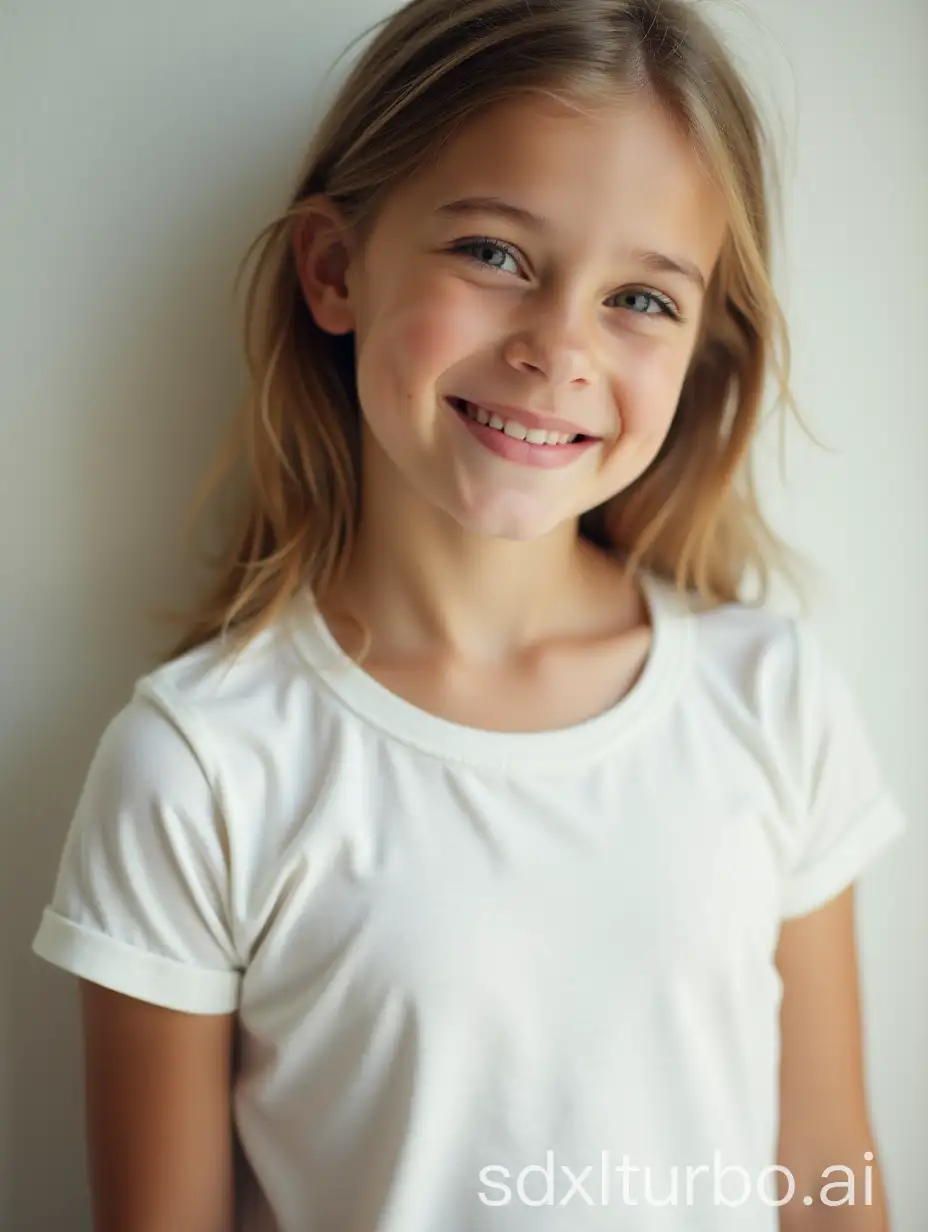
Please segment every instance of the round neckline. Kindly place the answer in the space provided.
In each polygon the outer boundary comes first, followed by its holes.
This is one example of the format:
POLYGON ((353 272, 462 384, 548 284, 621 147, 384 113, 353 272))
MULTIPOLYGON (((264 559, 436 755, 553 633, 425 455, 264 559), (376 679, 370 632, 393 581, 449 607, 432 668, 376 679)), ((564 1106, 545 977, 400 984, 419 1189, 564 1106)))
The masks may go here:
POLYGON ((308 589, 303 591, 294 607, 291 631, 299 652, 331 694, 371 728, 447 762, 506 768, 518 764, 531 764, 547 769, 569 766, 598 756, 612 748, 645 718, 671 699, 682 675, 691 640, 691 608, 671 583, 646 570, 638 570, 638 578, 649 613, 652 633, 649 653, 634 685, 612 707, 583 721, 564 727, 524 732, 478 728, 458 723, 420 708, 381 684, 343 650, 308 589))

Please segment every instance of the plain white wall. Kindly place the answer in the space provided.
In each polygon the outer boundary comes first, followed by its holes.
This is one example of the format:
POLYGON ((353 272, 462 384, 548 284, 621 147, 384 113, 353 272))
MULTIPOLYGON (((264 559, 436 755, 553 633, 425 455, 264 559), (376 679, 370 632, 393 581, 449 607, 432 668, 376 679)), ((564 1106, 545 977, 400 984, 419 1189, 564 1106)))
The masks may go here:
MULTIPOLYGON (((390 0, 342 0, 336 11, 314 0, 168 0, 129 4, 121 0, 23 0, 0 7, 0 129, 2 133, 0 383, 3 562, 0 721, 0 1073, 0 1227, 13 1231, 89 1230, 84 1174, 79 1044, 74 984, 28 952, 80 785, 101 729, 164 640, 146 611, 191 597, 195 569, 180 552, 184 511, 243 382, 230 286, 237 261, 253 234, 282 202, 304 147, 326 68, 348 39, 392 7, 390 0)), ((835 451, 827 454, 790 432, 786 489, 779 485, 771 449, 764 450, 764 489, 775 524, 826 571, 814 613, 868 713, 875 742, 912 823, 909 837, 863 879, 861 925, 873 1108, 892 1189, 896 1232, 919 1232, 928 1202, 923 1146, 928 1095, 924 804, 926 800, 926 463, 928 94, 920 55, 928 37, 926 0, 884 0, 878 5, 832 0, 723 0, 709 3, 762 96, 777 98, 786 153, 787 215, 780 284, 793 329, 796 391, 812 430, 835 451)))

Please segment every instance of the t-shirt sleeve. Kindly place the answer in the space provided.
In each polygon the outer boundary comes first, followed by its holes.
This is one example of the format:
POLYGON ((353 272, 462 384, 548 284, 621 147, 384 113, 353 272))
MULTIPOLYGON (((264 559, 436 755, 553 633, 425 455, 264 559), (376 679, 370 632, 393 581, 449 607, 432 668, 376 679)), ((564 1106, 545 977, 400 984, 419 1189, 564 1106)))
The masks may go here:
POLYGON ((32 948, 37 955, 80 977, 144 1001, 191 1013, 229 1013, 237 1007, 241 965, 233 943, 229 909, 228 847, 222 817, 199 759, 178 726, 143 695, 137 694, 109 724, 97 747, 64 846, 52 899, 43 914, 32 948))
POLYGON ((816 632, 804 621, 793 622, 796 661, 795 688, 792 695, 795 745, 799 763, 799 826, 784 885, 782 915, 789 918, 805 915, 844 891, 905 829, 905 819, 884 777, 857 701, 841 671, 826 653, 816 632))

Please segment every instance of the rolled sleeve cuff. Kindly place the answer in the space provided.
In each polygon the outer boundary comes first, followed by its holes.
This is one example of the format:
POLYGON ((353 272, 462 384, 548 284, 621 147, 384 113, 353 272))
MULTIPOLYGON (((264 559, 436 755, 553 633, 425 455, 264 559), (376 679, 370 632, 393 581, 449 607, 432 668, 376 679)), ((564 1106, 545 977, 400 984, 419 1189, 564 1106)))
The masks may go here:
POLYGON ((134 998, 170 1009, 193 1014, 226 1014, 235 1011, 238 1005, 241 976, 239 972, 195 967, 132 946, 67 919, 46 907, 31 949, 38 956, 78 977, 134 998))
POLYGON ((850 886, 872 862, 906 830, 906 818, 891 796, 884 796, 866 812, 845 833, 839 843, 820 859, 796 871, 790 879, 782 903, 782 918, 788 919, 804 915, 822 906, 850 886))

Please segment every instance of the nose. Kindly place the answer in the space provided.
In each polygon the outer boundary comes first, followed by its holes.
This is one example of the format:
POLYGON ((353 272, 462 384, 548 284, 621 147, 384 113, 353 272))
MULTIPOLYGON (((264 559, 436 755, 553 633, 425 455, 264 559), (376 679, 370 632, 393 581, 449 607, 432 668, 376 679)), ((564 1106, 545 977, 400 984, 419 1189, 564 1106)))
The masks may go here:
POLYGON ((518 371, 530 375, 541 376, 554 386, 573 385, 581 387, 589 385, 593 377, 593 363, 589 325, 584 322, 576 309, 552 304, 549 298, 546 304, 539 304, 534 308, 531 318, 508 337, 504 349, 504 357, 507 363, 518 371))

